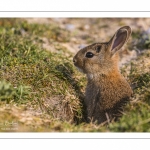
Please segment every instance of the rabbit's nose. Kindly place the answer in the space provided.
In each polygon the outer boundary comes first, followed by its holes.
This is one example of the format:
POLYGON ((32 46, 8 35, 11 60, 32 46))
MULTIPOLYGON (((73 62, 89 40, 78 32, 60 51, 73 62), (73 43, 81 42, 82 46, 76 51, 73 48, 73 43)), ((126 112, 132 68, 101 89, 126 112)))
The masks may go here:
POLYGON ((74 65, 77 61, 74 57, 73 60, 74 65))

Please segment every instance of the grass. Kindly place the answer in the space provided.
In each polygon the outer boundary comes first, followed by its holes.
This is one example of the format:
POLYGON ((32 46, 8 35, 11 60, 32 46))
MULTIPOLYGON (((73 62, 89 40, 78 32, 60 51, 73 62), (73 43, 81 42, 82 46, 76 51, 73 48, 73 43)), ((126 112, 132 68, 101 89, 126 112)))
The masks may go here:
POLYGON ((150 95, 150 75, 148 67, 146 66, 147 62, 140 63, 144 60, 149 60, 150 52, 147 51, 122 69, 123 74, 127 77, 129 81, 134 87, 134 96, 126 108, 123 117, 117 122, 113 122, 107 126, 99 125, 92 123, 88 124, 84 122, 84 107, 82 103, 84 96, 84 89, 86 84, 86 80, 84 76, 76 70, 72 63, 73 54, 60 44, 63 42, 68 42, 73 33, 60 28, 55 24, 30 24, 26 21, 22 19, 0 19, 0 99, 0 132, 15 131, 29 131, 38 132, 45 131, 68 132, 126 132, 150 132, 150 101, 149 103, 150 95), (43 42, 42 37, 45 37, 50 40, 54 47, 55 52, 48 51, 42 47, 43 42), (6 124, 10 125, 6 129, 6 124))

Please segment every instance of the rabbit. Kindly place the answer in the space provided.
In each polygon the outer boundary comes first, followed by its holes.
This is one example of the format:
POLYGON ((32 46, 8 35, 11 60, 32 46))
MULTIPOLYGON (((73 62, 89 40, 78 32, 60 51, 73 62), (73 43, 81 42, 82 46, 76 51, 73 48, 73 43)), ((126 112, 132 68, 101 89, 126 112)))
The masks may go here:
POLYGON ((97 122, 98 124, 105 123, 107 124, 113 121, 116 121, 121 117, 124 106, 129 100, 133 93, 133 92, 129 84, 121 74, 118 66, 119 52, 118 52, 128 40, 130 36, 132 31, 130 27, 128 26, 124 26, 119 29, 116 32, 109 42, 97 43, 95 43, 83 48, 77 52, 77 54, 73 57, 73 61, 74 65, 78 68, 78 70, 85 74, 86 74, 87 78, 87 87, 86 85, 84 104, 85 104, 87 117, 86 118, 87 122, 97 122))

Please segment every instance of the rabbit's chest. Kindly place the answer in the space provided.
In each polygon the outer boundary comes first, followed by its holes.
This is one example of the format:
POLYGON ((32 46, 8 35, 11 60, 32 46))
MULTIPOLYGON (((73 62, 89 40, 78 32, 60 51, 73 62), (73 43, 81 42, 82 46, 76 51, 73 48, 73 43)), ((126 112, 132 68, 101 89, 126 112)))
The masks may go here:
POLYGON ((104 110, 108 109, 113 108, 115 104, 119 102, 120 100, 125 98, 126 97, 130 97, 131 93, 132 92, 128 89, 130 88, 129 85, 124 83, 124 84, 119 81, 115 83, 110 81, 108 82, 105 81, 105 85, 102 81, 101 84, 87 84, 86 91, 85 96, 86 94, 85 100, 85 104, 92 109, 92 108, 95 109, 97 107, 102 110, 104 110))
POLYGON ((97 86, 90 84, 88 84, 86 88, 85 97, 85 104, 88 106, 92 108, 92 106, 93 108, 95 104, 96 106, 99 102, 101 98, 100 91, 100 90, 97 86))

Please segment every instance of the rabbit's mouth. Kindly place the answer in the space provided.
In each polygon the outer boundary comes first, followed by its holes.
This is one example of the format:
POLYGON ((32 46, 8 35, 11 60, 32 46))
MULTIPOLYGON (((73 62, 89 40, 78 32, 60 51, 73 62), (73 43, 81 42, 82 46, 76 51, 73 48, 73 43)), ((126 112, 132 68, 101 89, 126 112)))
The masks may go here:
POLYGON ((79 72, 84 73, 82 69, 76 66, 76 68, 77 68, 79 72))

